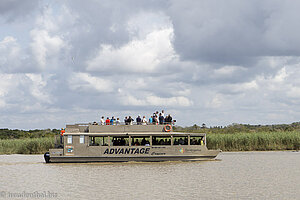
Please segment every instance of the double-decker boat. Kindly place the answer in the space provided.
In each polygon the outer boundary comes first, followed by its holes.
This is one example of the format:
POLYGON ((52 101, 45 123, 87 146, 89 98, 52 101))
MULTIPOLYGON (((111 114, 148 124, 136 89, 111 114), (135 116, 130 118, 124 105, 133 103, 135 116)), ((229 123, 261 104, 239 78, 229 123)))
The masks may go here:
POLYGON ((200 133, 173 132, 171 124, 161 125, 103 125, 81 124, 75 124, 73 125, 66 125, 65 132, 61 139, 61 143, 56 145, 54 149, 50 149, 44 156, 46 163, 91 162, 117 162, 140 161, 144 162, 148 161, 152 162, 161 161, 194 161, 214 159, 222 150, 208 150, 206 146, 206 134, 200 133))

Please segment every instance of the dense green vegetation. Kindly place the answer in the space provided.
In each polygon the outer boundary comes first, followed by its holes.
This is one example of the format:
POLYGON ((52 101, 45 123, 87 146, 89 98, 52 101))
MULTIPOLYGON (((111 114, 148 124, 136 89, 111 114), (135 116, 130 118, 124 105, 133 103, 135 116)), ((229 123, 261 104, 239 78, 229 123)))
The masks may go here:
MULTIPOLYGON (((298 123, 275 125, 256 125, 234 124, 223 127, 213 127, 207 128, 204 123, 202 126, 194 125, 190 127, 182 127, 178 126, 174 127, 174 131, 187 132, 198 132, 207 133, 207 145, 209 149, 220 149, 224 151, 246 151, 281 150, 300 150, 300 122, 296 122, 298 123)), ((51 129, 43 130, 31 130, 27 131, 21 130, 0 129, 0 154, 30 154, 43 153, 54 147, 54 136, 59 134, 60 131, 56 129, 50 130, 51 129)))
POLYGON ((0 140, 0 154, 37 154, 44 153, 50 149, 48 148, 53 148, 54 146, 54 137, 44 137, 42 138, 35 138, 15 139, 8 139, 0 140))
POLYGON ((18 130, 0 129, 0 154, 32 154, 43 153, 49 150, 49 148, 53 148, 54 144, 54 137, 55 135, 59 135, 60 131, 56 129, 36 130, 31 130, 27 131, 23 130, 18 130))
POLYGON ((300 132, 293 131, 291 132, 270 132, 248 133, 222 134, 207 134, 207 147, 210 149, 220 149, 224 151, 254 151, 277 150, 300 150, 300 132))
POLYGON ((207 133, 207 145, 209 149, 220 149, 224 151, 253 151, 276 150, 300 150, 300 122, 290 124, 268 125, 256 125, 234 124, 228 126, 222 127, 213 127, 207 128, 204 124, 201 126, 194 125, 190 127, 174 127, 174 131, 187 132, 200 132, 207 133))

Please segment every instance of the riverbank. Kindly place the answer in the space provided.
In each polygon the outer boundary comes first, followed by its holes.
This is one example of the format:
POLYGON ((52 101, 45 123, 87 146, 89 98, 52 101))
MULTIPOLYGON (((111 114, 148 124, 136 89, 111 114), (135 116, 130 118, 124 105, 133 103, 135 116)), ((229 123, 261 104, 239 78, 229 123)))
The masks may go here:
MULTIPOLYGON (((211 133, 207 134, 207 145, 208 149, 220 149, 224 151, 257 151, 290 150, 300 150, 300 131, 293 131, 289 132, 287 131, 285 132, 264 132, 254 133, 214 134, 211 133)), ((0 140, 0 154, 40 154, 45 152, 54 147, 54 137, 44 137, 40 138, 36 138, 14 139, 6 139, 0 140)))

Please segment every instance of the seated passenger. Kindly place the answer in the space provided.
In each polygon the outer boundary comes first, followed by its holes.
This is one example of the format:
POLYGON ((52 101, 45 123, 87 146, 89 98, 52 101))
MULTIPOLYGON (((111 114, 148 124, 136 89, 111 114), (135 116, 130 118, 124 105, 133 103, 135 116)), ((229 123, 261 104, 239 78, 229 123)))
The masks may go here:
POLYGON ((135 146, 139 146, 140 144, 137 138, 134 144, 135 146))
POLYGON ((141 142, 141 145, 145 145, 146 143, 146 141, 144 137, 141 142))
POLYGON ((194 139, 196 138, 192 138, 190 142, 192 146, 193 145, 196 145, 197 143, 198 142, 194 139))
POLYGON ((110 120, 108 116, 105 122, 106 122, 106 125, 110 125, 110 120))
POLYGON ((166 138, 164 141, 164 145, 168 145, 168 140, 166 138))
POLYGON ((181 137, 178 142, 180 146, 181 145, 184 145, 184 141, 181 137))
POLYGON ((188 141, 187 136, 184 140, 184 145, 188 145, 188 141))
POLYGON ((179 143, 177 139, 174 140, 174 145, 178 145, 179 143))
POLYGON ((126 142, 124 138, 121 138, 120 143, 121 146, 125 146, 126 144, 126 142))
POLYGON ((164 142, 162 138, 159 142, 159 145, 164 145, 164 142))

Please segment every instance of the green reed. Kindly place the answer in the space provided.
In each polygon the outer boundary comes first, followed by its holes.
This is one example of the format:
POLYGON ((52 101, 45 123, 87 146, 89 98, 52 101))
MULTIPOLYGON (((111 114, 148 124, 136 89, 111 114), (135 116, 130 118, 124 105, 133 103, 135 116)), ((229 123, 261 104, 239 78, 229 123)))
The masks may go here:
MULTIPOLYGON (((211 133, 207 134, 207 147, 210 149, 220 149, 224 151, 255 151, 278 150, 300 150, 300 131, 293 131, 291 132, 270 132, 248 133, 221 134, 213 134, 211 133)), ((41 138, 36 138, 14 139, 8 139, 0 140, 0 154, 38 154, 43 153, 54 147, 54 137, 45 137, 41 138)))
POLYGON ((248 133, 221 134, 207 134, 207 147, 210 149, 220 149, 224 151, 255 151, 278 150, 300 150, 300 131, 293 131, 291 132, 270 132, 248 133))
POLYGON ((45 137, 41 138, 36 138, 16 139, 10 139, 0 140, 0 154, 37 154, 44 153, 50 149, 48 148, 53 148, 54 146, 54 138, 52 137, 45 137))

